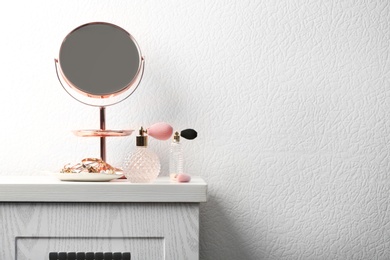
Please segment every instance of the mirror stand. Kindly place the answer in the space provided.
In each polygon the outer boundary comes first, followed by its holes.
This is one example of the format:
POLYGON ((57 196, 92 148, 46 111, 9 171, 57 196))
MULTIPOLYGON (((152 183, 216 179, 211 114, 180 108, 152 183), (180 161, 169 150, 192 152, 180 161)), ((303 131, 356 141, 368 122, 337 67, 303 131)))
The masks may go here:
MULTIPOLYGON (((103 161, 106 161, 106 141, 104 136, 100 136, 100 156, 103 161)), ((105 124, 105 107, 100 107, 100 130, 104 131, 105 129, 106 131, 105 124)))

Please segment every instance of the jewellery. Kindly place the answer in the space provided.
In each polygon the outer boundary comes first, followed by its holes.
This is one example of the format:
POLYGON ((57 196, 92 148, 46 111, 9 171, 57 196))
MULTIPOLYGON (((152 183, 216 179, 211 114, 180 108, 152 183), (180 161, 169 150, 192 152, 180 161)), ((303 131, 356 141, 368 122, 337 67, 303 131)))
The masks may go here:
POLYGON ((67 164, 62 168, 61 173, 99 173, 114 174, 117 172, 122 172, 122 170, 118 168, 116 168, 105 162, 101 159, 97 158, 84 158, 86 159, 82 159, 81 163, 78 163, 73 165, 67 164))

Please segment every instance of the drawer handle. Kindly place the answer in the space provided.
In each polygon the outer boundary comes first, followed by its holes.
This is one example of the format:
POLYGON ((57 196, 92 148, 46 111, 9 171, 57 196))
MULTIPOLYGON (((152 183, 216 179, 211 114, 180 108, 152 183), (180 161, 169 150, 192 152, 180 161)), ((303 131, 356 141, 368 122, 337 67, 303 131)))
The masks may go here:
POLYGON ((131 260, 131 256, 130 252, 122 252, 124 253, 118 252, 85 252, 50 252, 49 255, 49 260, 131 260))

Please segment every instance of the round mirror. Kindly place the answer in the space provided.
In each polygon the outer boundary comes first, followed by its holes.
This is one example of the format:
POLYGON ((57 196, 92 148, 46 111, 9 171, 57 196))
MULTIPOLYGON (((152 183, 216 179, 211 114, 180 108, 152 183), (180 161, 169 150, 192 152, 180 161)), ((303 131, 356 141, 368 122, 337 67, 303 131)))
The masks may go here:
POLYGON ((140 49, 134 38, 126 31, 119 26, 103 22, 95 22, 82 25, 70 32, 64 39, 60 48, 59 57, 56 61, 57 69, 60 73, 63 79, 59 78, 65 90, 74 98, 83 103, 94 106, 106 106, 118 103, 131 95, 138 85, 143 75, 144 60, 141 54, 140 49))

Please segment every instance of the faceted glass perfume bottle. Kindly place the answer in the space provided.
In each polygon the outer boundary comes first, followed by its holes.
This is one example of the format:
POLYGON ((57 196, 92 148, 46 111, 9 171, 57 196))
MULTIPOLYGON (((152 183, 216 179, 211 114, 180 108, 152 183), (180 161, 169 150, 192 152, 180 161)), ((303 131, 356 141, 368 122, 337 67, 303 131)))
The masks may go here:
POLYGON ((127 179, 133 183, 146 183, 150 182, 154 180, 158 177, 160 170, 160 161, 157 155, 151 150, 147 148, 147 142, 148 140, 142 127, 141 127, 140 131, 140 135, 136 139, 136 150, 125 159, 123 167, 123 170, 127 179))

